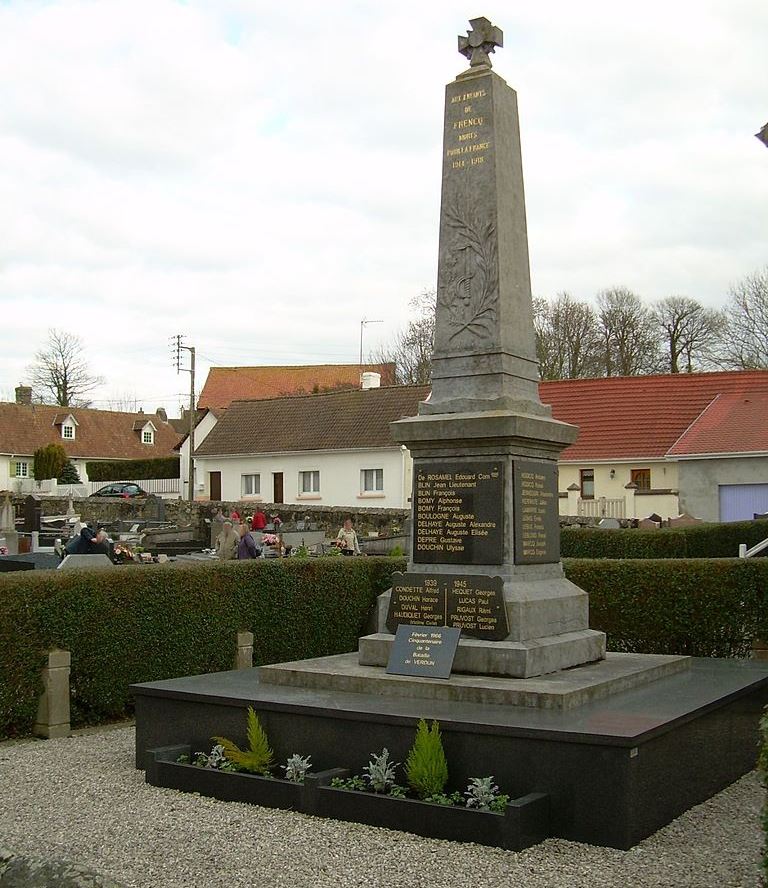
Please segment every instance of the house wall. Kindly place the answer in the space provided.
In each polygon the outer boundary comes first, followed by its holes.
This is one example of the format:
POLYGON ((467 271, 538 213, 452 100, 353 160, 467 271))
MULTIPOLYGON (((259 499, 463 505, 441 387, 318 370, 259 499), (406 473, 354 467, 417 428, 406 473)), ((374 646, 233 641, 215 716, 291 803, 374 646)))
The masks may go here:
MULTIPOLYGON (((19 492, 20 488, 19 483, 22 479, 10 474, 10 468, 12 460, 10 456, 4 454, 0 456, 0 490, 9 490, 13 492, 19 492)), ((86 459, 73 458, 72 462, 77 470, 81 481, 84 482, 89 481, 86 469, 86 459)), ((24 461, 28 463, 28 470, 29 474, 26 480, 33 480, 32 474, 34 458, 32 455, 15 455, 12 462, 24 461)))
MULTIPOLYGON (((642 518, 654 513, 659 514, 662 518, 675 517, 681 512, 677 493, 679 482, 678 465, 675 461, 639 459, 628 461, 569 463, 559 463, 559 492, 564 493, 571 484, 580 484, 580 469, 590 469, 594 470, 595 486, 595 498, 625 498, 627 503, 626 518, 642 518), (650 469, 651 491, 636 494, 633 504, 625 485, 631 481, 631 469, 650 469), (615 477, 609 477, 612 469, 615 477), (662 491, 675 491, 670 494, 662 491)), ((574 513, 566 497, 560 497, 558 510, 563 517, 574 513)))
POLYGON ((679 461, 679 466, 681 510, 705 521, 719 522, 719 484, 755 484, 768 482, 768 456, 755 457, 714 458, 679 461))
MULTIPOLYGON (((188 499, 188 471, 189 449, 189 438, 187 437, 182 444, 179 450, 180 458, 180 485, 179 487, 181 499, 188 499)), ((218 422, 217 418, 211 412, 207 412, 203 417, 195 428, 195 447, 199 446, 218 422)), ((197 482, 197 489, 194 496, 196 496, 204 492, 201 488, 203 478, 198 473, 197 482)))
POLYGON ((253 456, 196 458, 198 485, 197 499, 210 498, 210 471, 221 471, 222 499, 246 502, 273 502, 273 474, 283 472, 284 502, 292 504, 305 503, 309 504, 348 507, 407 508, 410 495, 411 460, 408 451, 398 447, 365 451, 333 452, 317 451, 253 456), (380 493, 363 493, 361 489, 361 473, 362 469, 383 469, 384 490, 380 493), (299 475, 300 471, 320 471, 320 490, 318 494, 299 494, 299 475), (261 495, 249 497, 242 494, 241 477, 245 474, 260 474, 261 495))

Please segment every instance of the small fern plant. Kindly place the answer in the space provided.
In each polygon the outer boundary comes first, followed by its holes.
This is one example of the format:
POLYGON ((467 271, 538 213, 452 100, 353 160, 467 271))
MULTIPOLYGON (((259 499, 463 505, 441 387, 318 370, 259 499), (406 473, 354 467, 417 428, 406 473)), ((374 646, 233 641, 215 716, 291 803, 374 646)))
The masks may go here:
POLYGON ((370 762, 363 769, 367 776, 366 777, 371 788, 375 793, 385 793, 389 788, 395 784, 395 769, 398 764, 390 761, 388 749, 385 747, 380 754, 372 753, 370 762))
POLYGON ((225 757, 240 769, 267 777, 274 762, 273 752, 269 745, 267 736, 259 721, 258 717, 252 707, 248 707, 247 716, 247 737, 249 745, 248 749, 242 750, 229 739, 221 737, 212 737, 214 741, 222 747, 225 757))
POLYGON ((430 727, 422 718, 417 726, 414 744, 408 754, 405 766, 405 770, 408 783, 420 799, 442 793, 448 780, 448 767, 442 743, 438 722, 433 721, 430 727))

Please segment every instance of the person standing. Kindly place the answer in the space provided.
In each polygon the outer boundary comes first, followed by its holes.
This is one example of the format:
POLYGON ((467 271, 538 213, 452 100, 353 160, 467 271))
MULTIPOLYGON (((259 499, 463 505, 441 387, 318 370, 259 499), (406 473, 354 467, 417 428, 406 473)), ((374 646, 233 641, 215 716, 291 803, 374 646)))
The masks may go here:
POLYGON ((267 520, 266 515, 259 506, 254 514, 252 522, 252 529, 255 531, 262 531, 266 528, 267 520))
POLYGON ((233 528, 233 523, 228 519, 223 522, 223 528, 216 541, 216 552, 220 560, 231 560, 236 558, 240 539, 238 534, 233 528))
POLYGON ((353 527, 351 518, 346 518, 337 536, 336 544, 344 555, 360 555, 361 553, 358 540, 357 535, 353 527))
POLYGON ((239 527, 239 540, 237 552, 237 556, 238 560, 254 559, 260 557, 260 551, 256 544, 246 523, 241 523, 239 527))

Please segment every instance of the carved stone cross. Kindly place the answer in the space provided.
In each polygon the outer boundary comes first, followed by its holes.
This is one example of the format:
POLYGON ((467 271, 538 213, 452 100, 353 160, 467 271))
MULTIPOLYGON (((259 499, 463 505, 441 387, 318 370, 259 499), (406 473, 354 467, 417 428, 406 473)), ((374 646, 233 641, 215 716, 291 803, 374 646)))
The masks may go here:
POLYGON ((487 18, 481 17, 469 21, 472 28, 465 37, 458 36, 458 51, 467 57, 470 61, 470 67, 474 67, 484 65, 488 67, 493 67, 488 53, 493 53, 496 47, 503 47, 503 33, 500 28, 493 26, 487 18))

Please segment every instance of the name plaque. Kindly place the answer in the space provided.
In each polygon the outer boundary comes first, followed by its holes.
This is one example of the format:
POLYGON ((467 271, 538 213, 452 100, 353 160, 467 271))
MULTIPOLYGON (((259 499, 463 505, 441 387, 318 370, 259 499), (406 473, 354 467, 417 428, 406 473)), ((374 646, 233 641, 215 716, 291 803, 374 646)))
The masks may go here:
POLYGON ((449 679, 461 632, 458 628, 445 627, 426 628, 422 626, 402 624, 398 628, 391 649, 385 673, 423 677, 449 679))
POLYGON ((413 562, 420 563, 501 564, 503 560, 503 466, 500 462, 473 462, 456 463, 420 463, 415 466, 413 521, 413 562))
POLYGON ((507 613, 503 597, 503 581, 501 577, 444 574, 440 576, 399 572, 394 574, 389 609, 386 622, 388 630, 394 634, 401 625, 420 625, 428 627, 448 626, 458 628, 466 635, 486 640, 502 640, 509 635, 507 613))
POLYGON ((517 564, 554 563, 560 561, 560 535, 558 502, 557 469, 554 465, 516 459, 514 466, 514 559, 517 564))

